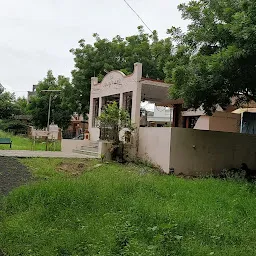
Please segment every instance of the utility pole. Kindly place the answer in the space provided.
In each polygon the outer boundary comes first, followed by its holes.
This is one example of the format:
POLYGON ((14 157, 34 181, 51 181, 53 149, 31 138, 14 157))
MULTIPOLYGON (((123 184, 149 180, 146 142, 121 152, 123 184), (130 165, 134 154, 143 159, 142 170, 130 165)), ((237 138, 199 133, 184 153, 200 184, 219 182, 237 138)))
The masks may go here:
POLYGON ((49 133, 50 118, 51 109, 51 105, 52 93, 55 92, 59 92, 62 90, 42 90, 42 92, 50 92, 49 103, 48 107, 48 111, 47 126, 47 130, 49 133))
POLYGON ((48 133, 46 143, 46 151, 48 151, 48 143, 49 129, 50 121, 51 105, 51 101, 52 97, 51 97, 53 92, 59 92, 62 90, 42 90, 42 92, 50 92, 49 103, 48 112, 47 125, 47 129, 48 133))

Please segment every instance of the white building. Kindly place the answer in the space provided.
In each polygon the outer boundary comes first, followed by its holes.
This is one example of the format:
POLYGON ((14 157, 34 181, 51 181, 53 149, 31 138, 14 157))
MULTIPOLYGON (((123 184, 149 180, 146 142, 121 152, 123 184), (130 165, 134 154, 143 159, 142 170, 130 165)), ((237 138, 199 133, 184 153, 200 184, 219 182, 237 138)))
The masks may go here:
POLYGON ((149 124, 149 126, 154 127, 171 126, 172 119, 173 115, 172 116, 173 109, 168 107, 154 106, 154 110, 151 112, 152 111, 148 111, 147 117, 147 121, 149 124))

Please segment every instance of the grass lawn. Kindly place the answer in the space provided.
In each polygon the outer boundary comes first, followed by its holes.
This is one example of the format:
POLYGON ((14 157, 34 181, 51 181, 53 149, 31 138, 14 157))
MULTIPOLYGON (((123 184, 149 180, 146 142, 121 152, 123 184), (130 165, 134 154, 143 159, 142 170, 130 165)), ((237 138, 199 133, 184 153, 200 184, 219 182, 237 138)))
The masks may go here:
POLYGON ((256 251, 256 193, 255 186, 244 182, 226 181, 211 179, 202 179, 188 180, 156 173, 146 167, 133 165, 105 164, 96 168, 92 168, 98 161, 80 160, 42 159, 26 159, 21 161, 30 168, 36 178, 36 182, 13 190, 3 201, 0 217, 0 249, 8 255, 109 255, 180 255, 189 256, 212 255, 221 255, 254 256, 256 251))
MULTIPOLYGON (((46 146, 45 142, 42 142, 36 141, 36 143, 32 142, 34 141, 30 139, 25 137, 17 136, 12 135, 14 134, 4 132, 0 130, 0 138, 11 138, 12 142, 12 149, 15 150, 31 150, 44 151, 46 150, 46 146)), ((61 146, 60 142, 56 142, 55 147, 51 143, 49 146, 49 150, 55 151, 59 151, 61 150, 61 146)), ((8 150, 10 149, 9 145, 1 145, 0 143, 0 150, 8 150)))

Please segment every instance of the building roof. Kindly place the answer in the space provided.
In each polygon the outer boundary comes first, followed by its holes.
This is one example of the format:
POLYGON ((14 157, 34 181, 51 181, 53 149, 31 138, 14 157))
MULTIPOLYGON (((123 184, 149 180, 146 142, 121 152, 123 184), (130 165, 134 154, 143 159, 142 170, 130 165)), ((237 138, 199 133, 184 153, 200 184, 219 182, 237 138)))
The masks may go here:
POLYGON ((156 103, 157 106, 172 107, 174 106, 172 105, 180 104, 184 104, 184 100, 180 98, 181 99, 171 99, 156 103))

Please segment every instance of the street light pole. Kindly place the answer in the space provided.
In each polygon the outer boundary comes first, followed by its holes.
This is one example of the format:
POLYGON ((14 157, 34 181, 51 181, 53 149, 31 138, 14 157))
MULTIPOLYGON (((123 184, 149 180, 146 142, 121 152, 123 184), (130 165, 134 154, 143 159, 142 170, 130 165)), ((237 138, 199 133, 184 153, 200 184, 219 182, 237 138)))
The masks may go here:
POLYGON ((47 130, 49 133, 50 118, 51 106, 52 92, 59 92, 62 90, 42 90, 42 92, 50 92, 49 103, 48 111, 47 126, 47 130))
POLYGON ((51 98, 52 94, 50 92, 49 103, 48 107, 49 105, 48 110, 48 114, 47 127, 47 131, 49 132, 50 119, 50 115, 51 103, 51 98))

